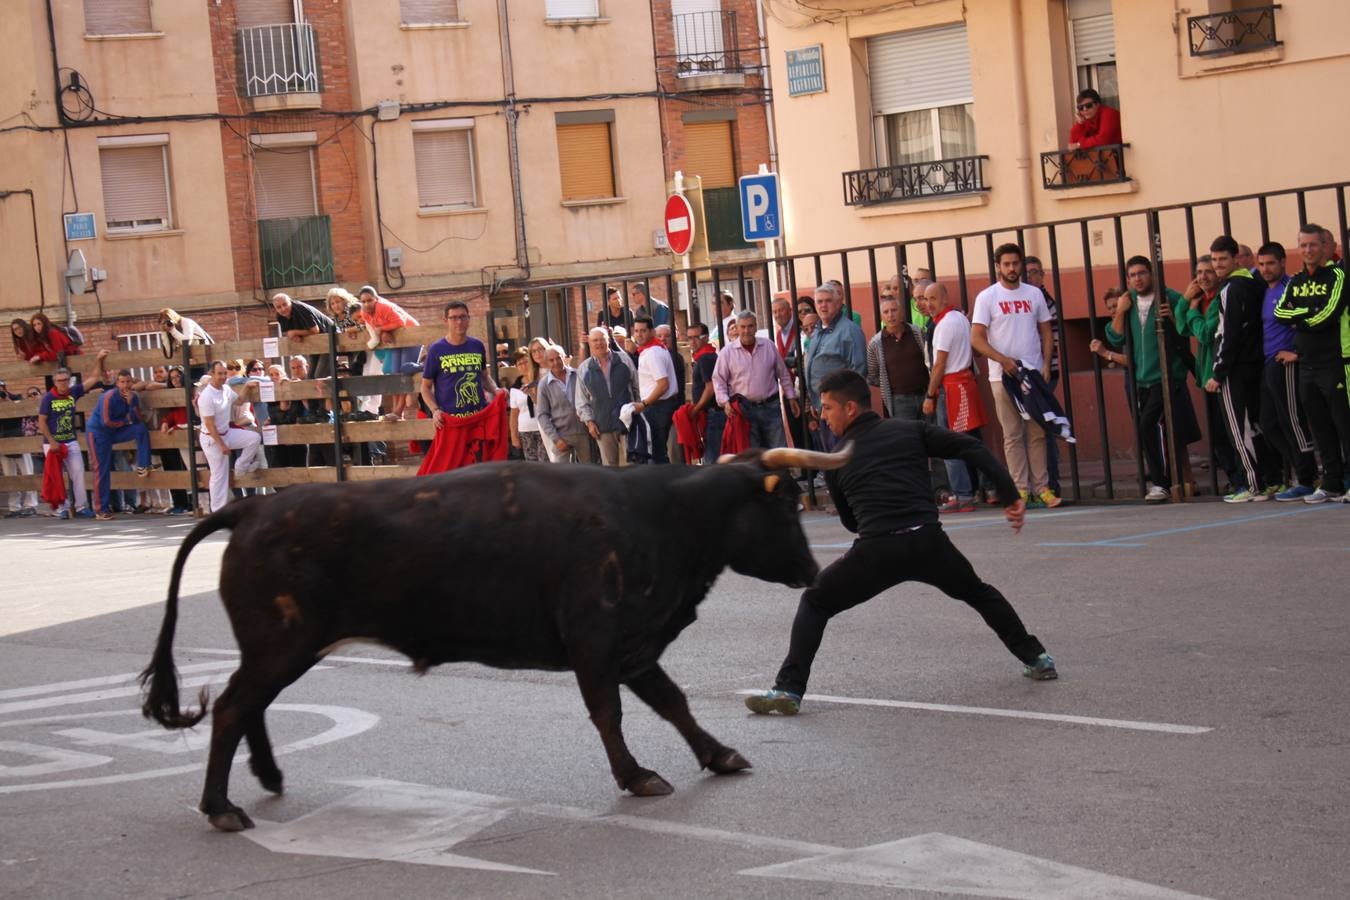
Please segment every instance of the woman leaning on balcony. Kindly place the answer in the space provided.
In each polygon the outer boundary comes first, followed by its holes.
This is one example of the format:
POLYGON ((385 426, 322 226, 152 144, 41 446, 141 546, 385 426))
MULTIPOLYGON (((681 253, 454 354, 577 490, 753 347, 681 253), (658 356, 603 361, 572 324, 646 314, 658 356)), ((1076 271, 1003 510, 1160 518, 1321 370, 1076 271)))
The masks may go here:
POLYGON ((1076 99, 1076 116, 1070 134, 1069 150, 1076 150, 1123 144, 1120 114, 1117 109, 1104 105, 1097 91, 1089 88, 1079 92, 1076 99))

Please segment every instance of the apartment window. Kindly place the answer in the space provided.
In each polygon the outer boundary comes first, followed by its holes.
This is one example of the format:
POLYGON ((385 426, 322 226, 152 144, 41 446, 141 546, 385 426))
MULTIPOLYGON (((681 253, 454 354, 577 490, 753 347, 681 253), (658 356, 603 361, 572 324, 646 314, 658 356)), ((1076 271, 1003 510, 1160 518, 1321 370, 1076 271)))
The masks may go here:
POLYGON ((475 208, 477 203, 472 119, 419 120, 413 123, 413 139, 419 208, 475 208))
POLYGON ((735 187, 737 182, 735 170, 731 121, 711 121, 707 122, 687 122, 683 124, 685 147, 685 159, 684 170, 687 174, 700 176, 704 190, 731 187, 735 187))
POLYGON ((240 29, 289 24, 297 21, 294 0, 235 0, 236 27, 240 29))
POLYGON ((1068 9, 1072 55, 1074 67, 1076 90, 1095 89, 1101 96, 1106 105, 1119 108, 1119 92, 1114 42, 1114 30, 1111 0, 1069 0, 1068 9))
POLYGON ((103 138, 98 140, 106 227, 109 232, 124 232, 166 230, 172 227, 170 180, 167 149, 168 135, 162 134, 103 138))
POLYGON ((546 0, 546 19, 590 19, 599 17, 599 0, 546 0))
POLYGON ((298 135, 254 135, 253 160, 256 219, 261 220, 317 216, 318 210, 313 145, 300 142, 310 140, 311 134, 298 135))
POLYGON ((973 92, 965 24, 947 26, 868 37, 867 48, 878 165, 902 165, 971 156, 977 154, 973 112, 973 92))
POLYGON ((150 10, 150 0, 84 0, 85 24, 85 34, 93 35, 144 34, 153 32, 150 10))
POLYGON ((612 109, 555 114, 563 202, 611 198, 616 196, 612 133, 614 115, 612 109))
POLYGON ((407 25, 417 25, 451 23, 461 21, 458 0, 400 0, 401 23, 407 25))

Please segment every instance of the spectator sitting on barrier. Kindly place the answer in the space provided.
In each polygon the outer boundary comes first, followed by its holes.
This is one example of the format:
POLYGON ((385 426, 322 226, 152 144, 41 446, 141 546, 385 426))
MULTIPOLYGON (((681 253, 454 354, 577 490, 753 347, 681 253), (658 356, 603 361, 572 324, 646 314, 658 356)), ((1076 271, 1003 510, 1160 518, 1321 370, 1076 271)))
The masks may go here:
MULTIPOLYGON (((335 331, 336 326, 327 315, 309 304, 293 299, 285 292, 279 292, 270 299, 282 335, 298 346, 303 344, 313 335, 326 334, 335 331)), ((331 373, 333 364, 331 356, 327 354, 328 346, 326 340, 309 341, 310 346, 319 345, 308 361, 308 368, 316 379, 326 377, 331 373)))
POLYGON ((1076 150, 1123 144, 1120 113, 1117 109, 1104 105, 1099 92, 1087 87, 1079 92, 1076 99, 1076 113, 1067 150, 1076 150))
POLYGON ((182 343, 195 344, 214 344, 212 337, 193 319, 183 316, 171 308, 164 308, 159 311, 159 323, 162 334, 161 346, 166 358, 173 359, 180 356, 180 347, 182 343))
MULTIPOLYGON (((371 337, 368 345, 380 360, 385 374, 396 375, 414 374, 412 368, 416 365, 424 349, 421 345, 394 348, 382 346, 395 342, 403 328, 416 327, 421 323, 398 305, 378 295, 374 287, 368 285, 361 288, 359 296, 362 309, 362 318, 371 337)), ((390 413, 386 418, 392 421, 416 418, 417 409, 412 392, 402 392, 392 396, 390 413)))
MULTIPOLYGON (((133 376, 129 369, 122 369, 117 372, 115 390, 104 390, 87 419, 87 436, 95 477, 95 519, 106 520, 113 518, 110 506, 110 477, 113 466, 113 444, 131 440, 136 442, 135 474, 141 477, 147 476, 152 468, 149 433, 141 418, 138 395, 132 390, 133 376)), ((133 501, 133 508, 139 507, 133 501)))
POLYGON ((65 357, 80 354, 81 347, 73 342, 64 328, 54 325, 43 311, 32 314, 23 331, 15 331, 15 325, 26 324, 19 320, 15 320, 11 327, 16 352, 19 357, 33 364, 44 362, 57 362, 63 365, 65 357))
POLYGON ((30 324, 22 318, 14 318, 11 323, 11 339, 17 358, 23 361, 35 364, 42 361, 40 354, 41 346, 30 324))

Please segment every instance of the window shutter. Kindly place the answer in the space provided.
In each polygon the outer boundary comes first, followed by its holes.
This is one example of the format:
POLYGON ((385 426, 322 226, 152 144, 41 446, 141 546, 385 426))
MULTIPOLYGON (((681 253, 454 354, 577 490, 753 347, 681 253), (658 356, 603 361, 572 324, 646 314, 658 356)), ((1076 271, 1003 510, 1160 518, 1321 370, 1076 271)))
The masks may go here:
POLYGON ((728 121, 710 122, 684 124, 685 150, 684 171, 689 174, 701 176, 703 188, 710 189, 736 186, 731 127, 732 123, 728 121))
POLYGON ((964 104, 973 101, 969 51, 965 24, 955 25, 875 36, 867 39, 873 115, 964 104))
POLYGON ((295 22, 294 5, 292 0, 235 0, 236 28, 247 28, 271 25, 288 24, 295 22))
POLYGON ((159 220, 167 227, 170 221, 165 149, 163 145, 141 147, 100 148, 100 159, 106 224, 110 227, 131 227, 137 223, 159 220))
POLYGON ((557 125, 557 132, 562 192, 562 200, 567 201, 615 197, 615 190, 609 122, 557 125))
POLYGON ((419 207, 475 206, 475 195, 472 166, 471 129, 420 131, 413 134, 419 207))
POLYGON ((153 29, 150 12, 150 0, 84 0, 85 24, 85 33, 92 35, 129 34, 152 33, 153 29))
POLYGON ((598 0, 546 0, 546 19, 596 18, 599 16, 598 0))
POLYGON ((403 24, 430 24, 460 21, 458 0, 400 0, 401 20, 403 24))
POLYGON ((254 148, 253 160, 254 170, 256 218, 260 220, 294 217, 309 217, 317 214, 313 168, 313 149, 309 147, 295 147, 282 150, 269 150, 254 148))
POLYGON ((1072 30, 1075 67, 1115 62, 1113 15, 1107 15, 1072 20, 1072 30))

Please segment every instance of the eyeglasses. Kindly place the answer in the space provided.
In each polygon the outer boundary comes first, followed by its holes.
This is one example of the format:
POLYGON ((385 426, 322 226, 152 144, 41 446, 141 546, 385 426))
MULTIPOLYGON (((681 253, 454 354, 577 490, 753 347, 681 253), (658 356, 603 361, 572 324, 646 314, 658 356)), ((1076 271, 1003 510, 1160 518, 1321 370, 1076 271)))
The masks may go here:
POLYGON ((447 316, 447 320, 468 320, 471 316, 464 314, 455 314, 447 316))
POLYGON ((261 373, 265 370, 260 366, 256 366, 249 369, 249 373, 261 373))
POLYGON ((1095 108, 1096 104, 1095 102, 1090 101, 1085 103, 1079 104, 1077 106, 1077 111, 1087 111, 1095 108))

